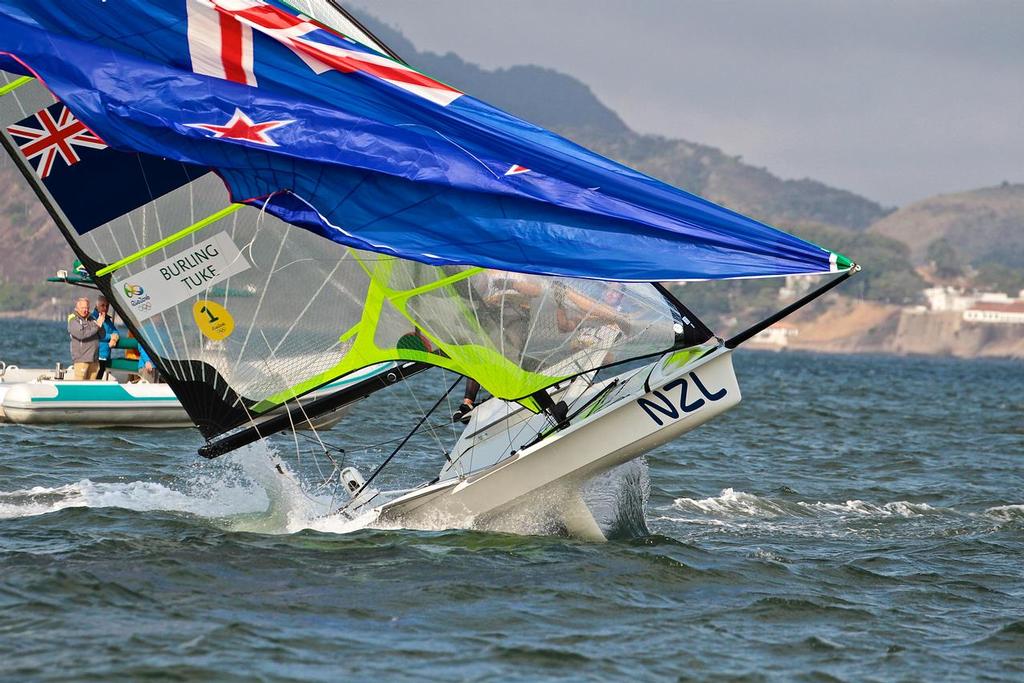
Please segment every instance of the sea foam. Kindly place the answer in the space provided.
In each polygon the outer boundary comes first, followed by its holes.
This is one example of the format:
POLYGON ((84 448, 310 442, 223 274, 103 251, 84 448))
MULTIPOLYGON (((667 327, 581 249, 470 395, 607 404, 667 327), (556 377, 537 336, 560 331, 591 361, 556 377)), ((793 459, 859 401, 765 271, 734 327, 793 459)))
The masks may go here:
POLYGON ((770 518, 790 516, 815 516, 823 513, 840 516, 888 517, 914 517, 943 511, 924 503, 915 503, 900 501, 876 504, 858 500, 848 500, 842 503, 790 501, 776 500, 726 488, 718 496, 701 499, 678 498, 673 501, 673 507, 679 510, 718 517, 753 517, 770 518))
POLYGON ((210 520, 219 526, 234 530, 264 533, 292 533, 309 527, 341 533, 358 529, 373 521, 374 515, 365 515, 356 520, 328 516, 343 503, 328 490, 304 483, 266 444, 256 444, 215 462, 202 463, 191 469, 179 483, 170 485, 151 481, 95 482, 89 479, 53 487, 36 487, 0 493, 0 520, 43 515, 69 508, 117 508, 140 512, 161 511, 181 513, 210 520))

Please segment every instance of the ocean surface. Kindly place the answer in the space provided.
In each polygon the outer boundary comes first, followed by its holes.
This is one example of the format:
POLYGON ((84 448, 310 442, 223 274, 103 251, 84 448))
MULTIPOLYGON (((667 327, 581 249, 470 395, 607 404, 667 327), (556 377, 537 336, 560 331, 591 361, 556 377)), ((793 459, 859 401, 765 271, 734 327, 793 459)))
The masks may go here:
MULTIPOLYGON (((81 430, 0 425, 0 680, 420 681, 651 680, 1024 680, 1024 368, 1020 362, 743 352, 734 359, 745 401, 728 414, 652 454, 610 484, 650 490, 645 508, 635 498, 619 537, 603 545, 558 537, 446 530, 408 531, 320 517, 332 505, 328 489, 319 485, 311 435, 282 438, 209 463, 195 456, 202 439, 193 430, 81 430), (276 474, 274 456, 294 477, 276 474)), ((360 404, 344 423, 320 435, 338 458, 370 472, 452 378, 432 372, 360 404)), ((0 361, 47 367, 68 353, 59 324, 0 320, 0 361)), ((440 415, 399 454, 380 480, 398 489, 436 475, 445 431, 440 415)))

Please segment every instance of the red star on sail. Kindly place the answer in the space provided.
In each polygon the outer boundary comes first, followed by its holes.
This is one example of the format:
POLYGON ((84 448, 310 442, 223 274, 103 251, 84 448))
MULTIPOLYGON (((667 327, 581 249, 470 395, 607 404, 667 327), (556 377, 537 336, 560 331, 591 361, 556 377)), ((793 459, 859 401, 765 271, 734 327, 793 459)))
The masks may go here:
POLYGON ((187 126, 212 132, 214 138, 218 138, 249 142, 267 146, 279 146, 276 142, 269 137, 267 132, 295 122, 292 120, 280 120, 257 123, 238 108, 226 125, 200 124, 202 123, 186 124, 187 126))

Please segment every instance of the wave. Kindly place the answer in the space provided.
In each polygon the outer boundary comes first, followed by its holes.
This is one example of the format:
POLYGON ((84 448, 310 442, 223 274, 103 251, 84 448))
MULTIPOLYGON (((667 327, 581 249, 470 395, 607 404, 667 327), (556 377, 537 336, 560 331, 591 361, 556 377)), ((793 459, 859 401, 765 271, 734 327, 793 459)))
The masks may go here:
POLYGON ((945 512, 945 509, 933 507, 925 503, 913 503, 906 501, 898 501, 881 504, 875 504, 859 500, 849 500, 843 503, 788 501, 774 500, 726 487, 718 496, 701 499, 678 498, 673 501, 673 507, 679 510, 713 516, 730 518, 741 517, 769 518, 799 516, 806 517, 827 514, 838 516, 887 517, 902 517, 906 518, 945 512))
POLYGON ((931 520, 927 525, 931 532, 945 535, 972 532, 985 533, 1000 530, 1013 530, 1024 527, 1024 504, 1001 505, 978 511, 966 511, 903 500, 881 503, 874 503, 856 499, 839 503, 819 501, 812 502, 777 499, 725 488, 717 496, 700 499, 683 497, 675 499, 669 508, 677 514, 663 512, 656 520, 674 523, 698 524, 708 527, 739 529, 754 527, 798 534, 825 535, 856 533, 874 533, 880 523, 931 520), (682 518, 677 512, 687 513, 682 518))
POLYGON ((161 511, 185 514, 208 520, 229 530, 265 533, 292 533, 308 528, 337 533, 343 533, 363 528, 375 521, 372 513, 353 521, 330 515, 341 503, 328 491, 305 483, 265 444, 255 444, 219 460, 196 467, 176 485, 145 481, 121 482, 95 482, 89 479, 52 487, 37 487, 0 493, 0 520, 44 515, 70 508, 117 508, 139 512, 161 511))
POLYGON ((1011 522, 1024 522, 1024 504, 1013 504, 993 507, 986 509, 985 514, 1000 521, 1011 522))
POLYGON ((258 509, 258 501, 253 501, 253 491, 236 486, 224 485, 212 489, 202 496, 191 495, 154 482, 104 483, 83 479, 75 483, 50 488, 42 487, 0 493, 0 519, 36 516, 71 508, 121 508, 136 511, 165 511, 189 513, 205 517, 219 517, 238 513, 240 508, 247 511, 258 509))
MULTIPOLYGON (((212 462, 196 463, 181 480, 166 482, 95 482, 89 479, 63 485, 0 492, 0 520, 49 514, 70 508, 117 508, 139 512, 162 511, 194 516, 225 530, 269 534, 289 534, 308 529, 341 535, 367 528, 395 530, 399 523, 381 521, 375 509, 350 518, 336 512, 348 498, 342 489, 320 484, 320 477, 306 462, 309 478, 289 466, 270 445, 260 442, 212 462)), ((619 539, 649 535, 644 514, 649 488, 646 462, 639 460, 609 471, 586 485, 583 497, 605 534, 619 539)), ((547 535, 565 530, 548 515, 550 504, 546 494, 515 509, 484 519, 438 513, 436 518, 419 520, 415 529, 430 531, 464 528, 528 535, 547 535)), ((382 491, 375 505, 397 497, 406 490, 382 491)))

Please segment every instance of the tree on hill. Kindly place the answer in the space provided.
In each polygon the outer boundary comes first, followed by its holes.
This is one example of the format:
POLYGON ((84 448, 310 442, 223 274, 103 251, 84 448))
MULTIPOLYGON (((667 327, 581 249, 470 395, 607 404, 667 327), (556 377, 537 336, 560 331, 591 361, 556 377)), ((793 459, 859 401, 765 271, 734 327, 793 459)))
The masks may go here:
POLYGON ((838 229, 829 226, 809 224, 795 227, 793 232, 804 239, 847 255, 861 265, 863 270, 843 288, 845 294, 868 300, 903 305, 917 303, 926 284, 912 265, 910 248, 905 244, 894 239, 870 232, 856 232, 838 229))
POLYGON ((931 242, 927 247, 926 258, 932 265, 936 274, 940 277, 945 278, 957 277, 963 274, 963 261, 959 254, 947 238, 943 237, 931 242))
POLYGON ((980 288, 1005 293, 1011 296, 1017 296, 1024 288, 1024 272, 1018 268, 1013 268, 1000 263, 989 262, 979 267, 975 279, 975 285, 980 288))

